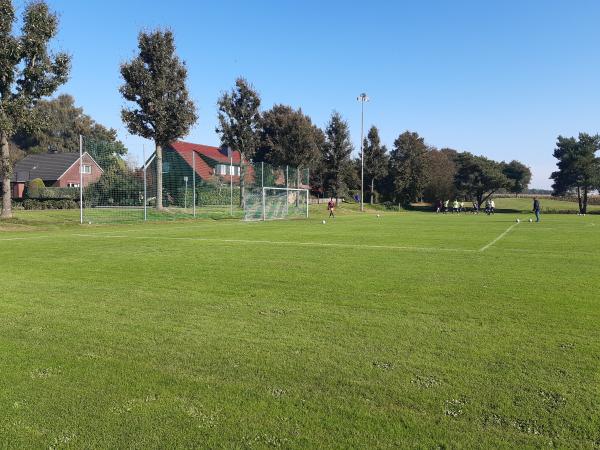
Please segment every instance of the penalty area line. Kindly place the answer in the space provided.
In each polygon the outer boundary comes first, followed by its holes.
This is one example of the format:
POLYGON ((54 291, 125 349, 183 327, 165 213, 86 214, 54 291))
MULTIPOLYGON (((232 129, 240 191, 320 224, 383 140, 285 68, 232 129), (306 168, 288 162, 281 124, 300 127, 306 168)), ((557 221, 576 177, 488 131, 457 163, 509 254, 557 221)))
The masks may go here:
POLYGON ((487 249, 491 247, 507 235, 518 223, 514 223, 507 229, 502 233, 486 245, 479 249, 479 252, 483 252, 487 250, 487 249))

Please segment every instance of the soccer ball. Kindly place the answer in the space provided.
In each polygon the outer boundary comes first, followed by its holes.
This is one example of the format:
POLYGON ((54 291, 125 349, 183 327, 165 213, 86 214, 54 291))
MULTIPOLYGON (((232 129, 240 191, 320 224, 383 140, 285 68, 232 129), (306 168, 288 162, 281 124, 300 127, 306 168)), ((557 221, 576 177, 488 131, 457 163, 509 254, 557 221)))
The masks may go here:
POLYGON ((533 219, 530 218, 529 221, 531 224, 533 221, 533 219))
POLYGON ((323 219, 322 224, 326 224, 326 221, 324 220, 323 219))
POLYGON ((516 221, 516 223, 520 223, 520 219, 517 218, 516 221))

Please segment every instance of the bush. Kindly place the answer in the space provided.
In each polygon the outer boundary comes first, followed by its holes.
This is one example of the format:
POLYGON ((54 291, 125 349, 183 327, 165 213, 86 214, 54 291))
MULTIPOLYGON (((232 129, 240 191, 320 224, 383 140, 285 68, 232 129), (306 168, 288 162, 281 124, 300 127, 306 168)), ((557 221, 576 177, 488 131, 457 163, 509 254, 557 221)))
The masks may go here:
POLYGON ((36 178, 29 181, 28 182, 26 186, 26 196, 29 198, 37 198, 39 195, 40 190, 44 189, 45 185, 42 179, 38 178, 36 178))
POLYGON ((26 210, 45 210, 68 209, 76 209, 79 207, 78 203, 70 199, 27 199, 23 201, 23 208, 26 210))
POLYGON ((399 205, 396 203, 389 201, 387 201, 383 203, 383 207, 384 206, 386 210, 395 211, 399 211, 400 209, 399 205))
MULTIPOLYGON (((231 202, 231 195, 229 187, 225 187, 220 189, 212 187, 198 187, 196 191, 196 206, 229 206, 231 202)), ((187 200, 185 197, 185 189, 180 189, 175 196, 174 201, 177 206, 183 207, 187 204, 188 208, 193 206, 193 192, 190 187, 187 191, 187 200)), ((233 187, 233 204, 237 206, 240 202, 240 187, 233 187)), ((250 193, 248 189, 246 193, 250 193)))
POLYGON ((79 188, 71 188, 49 187, 43 187, 38 189, 36 193, 32 195, 28 193, 28 198, 43 199, 68 199, 75 200, 79 198, 79 188))

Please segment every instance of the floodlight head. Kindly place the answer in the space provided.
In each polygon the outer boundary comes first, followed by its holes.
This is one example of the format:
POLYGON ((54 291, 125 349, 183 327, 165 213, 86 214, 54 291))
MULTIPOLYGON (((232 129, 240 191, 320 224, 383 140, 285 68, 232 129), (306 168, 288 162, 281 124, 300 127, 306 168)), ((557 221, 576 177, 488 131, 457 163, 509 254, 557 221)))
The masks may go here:
POLYGON ((366 93, 362 93, 357 97, 357 101, 362 102, 368 102, 370 100, 366 93))

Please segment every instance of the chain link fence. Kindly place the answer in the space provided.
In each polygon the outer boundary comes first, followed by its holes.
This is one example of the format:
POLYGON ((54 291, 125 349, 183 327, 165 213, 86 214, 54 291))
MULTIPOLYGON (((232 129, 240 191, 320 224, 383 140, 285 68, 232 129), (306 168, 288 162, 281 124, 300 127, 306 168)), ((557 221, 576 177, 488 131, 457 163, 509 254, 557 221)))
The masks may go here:
POLYGON ((82 199, 81 210, 82 223, 99 223, 130 222, 156 220, 172 220, 186 218, 232 218, 254 220, 289 217, 302 217, 307 214, 309 177, 309 171, 290 167, 278 167, 264 163, 241 163, 232 156, 213 152, 208 154, 199 150, 176 150, 170 147, 163 150, 161 180, 157 173, 158 163, 156 153, 149 156, 139 168, 127 167, 121 159, 115 157, 110 143, 100 142, 85 139, 82 143, 80 164, 81 176, 80 190, 82 199), (265 199, 269 202, 268 211, 264 211, 265 199), (256 198, 260 199, 260 208, 256 208, 256 198))

